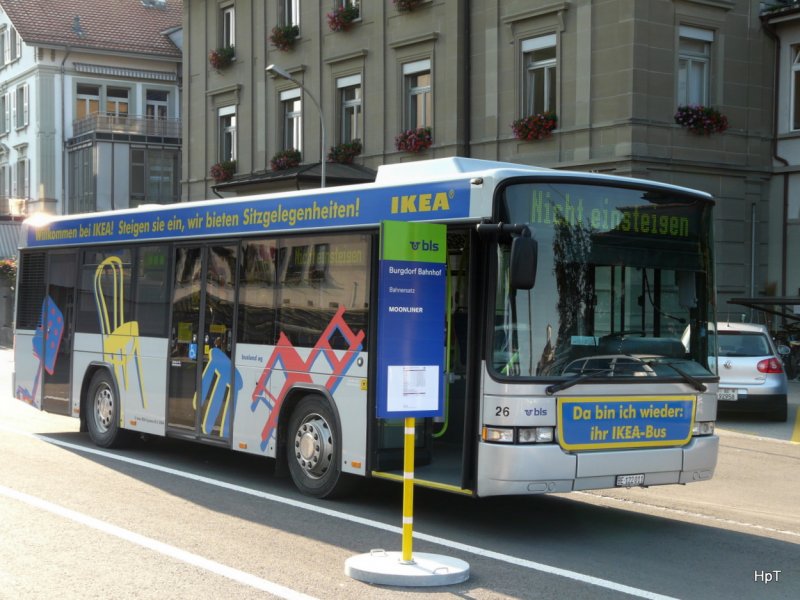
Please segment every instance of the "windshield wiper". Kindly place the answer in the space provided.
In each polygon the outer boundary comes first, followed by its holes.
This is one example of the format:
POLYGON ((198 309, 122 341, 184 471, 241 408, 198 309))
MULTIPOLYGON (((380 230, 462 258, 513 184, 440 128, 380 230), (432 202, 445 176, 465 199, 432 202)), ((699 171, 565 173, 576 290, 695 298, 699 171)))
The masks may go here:
POLYGON ((670 367, 684 379, 688 383, 698 391, 703 392, 707 391, 707 386, 694 377, 684 371, 675 364, 670 362, 650 361, 644 364, 646 364, 651 367, 658 365, 664 365, 670 367))
POLYGON ((595 370, 589 373, 585 373, 571 379, 555 384, 550 385, 545 388, 546 395, 551 395, 559 391, 566 389, 584 381, 605 373, 611 373, 614 371, 614 367, 595 370))

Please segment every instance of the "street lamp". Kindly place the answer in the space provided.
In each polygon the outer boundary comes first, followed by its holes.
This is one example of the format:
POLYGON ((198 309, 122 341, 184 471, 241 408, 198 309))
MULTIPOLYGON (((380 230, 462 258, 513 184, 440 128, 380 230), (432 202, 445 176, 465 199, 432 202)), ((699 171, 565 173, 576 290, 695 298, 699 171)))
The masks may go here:
POLYGON ((297 80, 288 72, 275 64, 271 64, 264 70, 273 77, 280 77, 294 83, 306 93, 318 110, 321 129, 321 140, 320 159, 321 163, 320 180, 320 188, 326 187, 326 159, 325 155, 326 143, 326 133, 322 109, 317 101, 311 93, 297 80))

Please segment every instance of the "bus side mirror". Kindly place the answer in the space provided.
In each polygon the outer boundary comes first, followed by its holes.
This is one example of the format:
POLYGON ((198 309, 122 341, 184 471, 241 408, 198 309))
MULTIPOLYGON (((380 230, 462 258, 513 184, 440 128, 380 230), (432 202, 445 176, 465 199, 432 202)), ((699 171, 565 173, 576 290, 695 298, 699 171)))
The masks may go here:
POLYGON ((534 287, 536 278, 538 257, 538 242, 530 236, 530 234, 527 230, 524 234, 516 237, 512 240, 510 262, 510 285, 512 289, 530 290, 534 287))

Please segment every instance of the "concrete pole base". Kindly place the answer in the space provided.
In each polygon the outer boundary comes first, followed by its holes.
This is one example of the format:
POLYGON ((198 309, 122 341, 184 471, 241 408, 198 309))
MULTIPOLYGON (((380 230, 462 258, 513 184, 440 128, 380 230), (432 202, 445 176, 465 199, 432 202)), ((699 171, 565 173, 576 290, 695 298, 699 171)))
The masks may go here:
POLYGON ((413 553, 411 563, 402 562, 402 552, 387 552, 383 550, 373 550, 368 553, 351 557, 345 561, 345 574, 357 580, 372 584, 406 587, 422 587, 450 585, 466 581, 469 577, 469 565, 462 560, 428 553, 413 553))

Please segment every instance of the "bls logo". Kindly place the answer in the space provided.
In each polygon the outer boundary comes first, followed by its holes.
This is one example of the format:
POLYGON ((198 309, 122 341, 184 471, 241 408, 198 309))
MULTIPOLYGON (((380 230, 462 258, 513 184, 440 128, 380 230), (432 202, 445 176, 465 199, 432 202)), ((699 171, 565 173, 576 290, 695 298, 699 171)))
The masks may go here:
POLYGON ((547 408, 534 408, 532 409, 524 409, 526 416, 547 416, 547 408))
POLYGON ((421 241, 410 241, 410 244, 413 251, 421 250, 424 251, 437 252, 439 249, 439 244, 433 241, 427 241, 423 240, 421 241))

